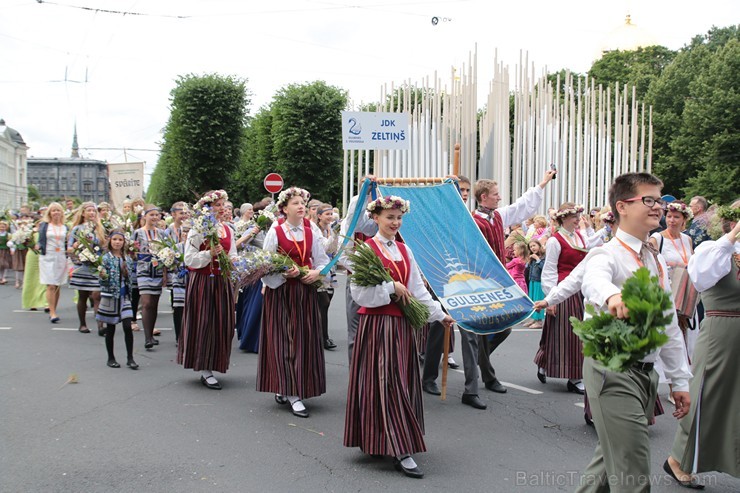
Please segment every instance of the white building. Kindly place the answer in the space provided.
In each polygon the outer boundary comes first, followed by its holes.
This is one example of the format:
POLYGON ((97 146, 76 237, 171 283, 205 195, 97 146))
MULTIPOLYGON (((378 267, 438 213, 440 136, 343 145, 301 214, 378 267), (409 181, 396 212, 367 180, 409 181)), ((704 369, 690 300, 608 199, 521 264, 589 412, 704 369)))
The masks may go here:
POLYGON ((16 210, 28 200, 27 177, 27 152, 28 148, 18 130, 7 127, 4 120, 0 118, 0 209, 12 208, 16 210))

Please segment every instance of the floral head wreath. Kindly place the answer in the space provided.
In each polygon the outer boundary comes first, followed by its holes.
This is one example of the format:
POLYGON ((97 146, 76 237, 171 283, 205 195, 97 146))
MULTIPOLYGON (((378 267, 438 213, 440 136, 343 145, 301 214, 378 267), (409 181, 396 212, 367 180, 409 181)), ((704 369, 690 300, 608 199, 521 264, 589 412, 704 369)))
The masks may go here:
POLYGON ((717 214, 721 219, 727 220, 731 222, 740 222, 740 207, 734 208, 728 205, 718 207, 717 214))
POLYGON ((228 200, 228 195, 226 191, 222 190, 216 190, 206 194, 198 200, 194 207, 197 211, 207 204, 211 204, 216 201, 221 199, 228 200))
POLYGON ((689 220, 693 218, 693 213, 691 209, 684 203, 675 201, 677 202, 671 202, 666 205, 666 212, 673 211, 681 213, 685 218, 689 220))
POLYGON ((410 212, 410 202, 400 197, 390 195, 392 196, 379 197, 375 200, 371 202, 365 207, 369 214, 378 213, 383 209, 397 209, 404 213, 410 212))
POLYGON ((602 222, 603 222, 610 225, 615 223, 616 219, 612 211, 606 211, 601 217, 602 222))
POLYGON ((279 193, 276 205, 279 209, 285 206, 290 201, 292 197, 297 196, 301 197, 306 204, 310 198, 310 194, 307 190, 297 187, 291 187, 279 193))
POLYGON ((571 215, 579 214, 584 213, 585 209, 583 205, 574 205, 576 206, 567 209, 559 210, 555 213, 555 218, 562 218, 571 215))

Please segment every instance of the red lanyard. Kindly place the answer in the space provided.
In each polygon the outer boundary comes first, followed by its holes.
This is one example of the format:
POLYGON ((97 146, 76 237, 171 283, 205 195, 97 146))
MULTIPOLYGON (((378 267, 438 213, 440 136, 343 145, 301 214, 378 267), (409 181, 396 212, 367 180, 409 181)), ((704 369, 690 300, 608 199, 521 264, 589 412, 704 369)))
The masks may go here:
POLYGON ((307 248, 307 245, 305 231, 304 229, 304 238, 303 240, 304 248, 302 252, 292 232, 292 228, 288 227, 288 232, 290 235, 292 241, 300 256, 300 261, 307 264, 305 256, 307 248))
MULTIPOLYGON (((640 267, 646 267, 642 261, 632 248, 631 248, 619 238, 615 237, 619 242, 625 250, 626 250, 632 255, 634 259, 640 267)), ((661 288, 665 288, 664 283, 664 279, 663 270, 662 266, 656 257, 655 259, 659 272, 659 283, 661 288)))
POLYGON ((402 275, 400 270, 397 264, 393 259, 390 253, 384 246, 380 241, 379 243, 375 237, 373 240, 378 246, 381 250, 383 254, 392 264, 399 278, 399 282, 404 283, 404 281, 408 272, 408 266, 406 265, 406 261, 401 254, 401 261, 403 265, 404 269, 404 275, 402 275))
POLYGON ((684 265, 688 265, 688 256, 686 251, 684 243, 679 233, 679 241, 680 241, 683 252, 679 251, 674 240, 671 236, 667 236, 664 234, 663 236, 668 238, 671 242, 673 244, 674 248, 678 253, 682 259, 684 263, 684 265))

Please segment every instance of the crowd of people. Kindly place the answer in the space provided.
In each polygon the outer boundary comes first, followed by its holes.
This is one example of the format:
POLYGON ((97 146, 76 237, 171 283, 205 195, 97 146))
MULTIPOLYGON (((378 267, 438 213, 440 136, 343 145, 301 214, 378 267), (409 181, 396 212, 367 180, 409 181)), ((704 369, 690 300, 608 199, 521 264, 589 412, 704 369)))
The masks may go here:
MULTIPOLYGON (((46 309, 51 324, 60 323, 58 308, 61 287, 66 284, 75 290, 80 333, 89 333, 86 311, 92 306, 99 336, 105 337, 108 367, 119 368, 113 349, 116 325, 123 326, 128 368, 139 369, 133 357, 134 332, 143 326, 145 350, 157 347, 157 306, 167 288, 173 311, 178 363, 197 372, 204 387, 218 390, 223 387, 214 374, 227 372, 235 333, 241 350, 258 353, 257 391, 272 394, 277 405, 288 406, 295 417, 310 417, 304 401, 326 393, 324 351, 338 347, 328 334, 328 311, 337 282, 336 265, 352 276, 353 262, 337 247, 344 235, 371 248, 393 280, 367 287, 348 280, 346 302, 349 371, 344 444, 376 457, 391 457, 397 469, 409 477, 423 477, 412 455, 425 451, 422 391, 439 396, 438 373, 442 357, 445 329, 455 322, 427 288, 410 247, 403 242, 401 225, 412 204, 399 197, 353 197, 343 221, 332 205, 316 200, 304 189, 292 186, 279 194, 235 209, 224 190, 209 191, 194 205, 178 202, 165 212, 141 199, 125 201, 118 212, 106 203, 51 203, 35 213, 24 207, 0 220, 0 284, 6 284, 6 271, 15 270, 15 288, 23 288, 24 309, 46 309), (241 252, 259 251, 283 253, 291 265, 236 290, 227 273, 241 252), (427 307, 427 324, 417 332, 400 310, 412 297, 427 307), (217 219, 210 237, 192 216, 205 210, 217 219), (182 258, 182 266, 169 265, 161 253, 167 248, 182 258), (364 208, 352 232, 349 227, 356 208, 364 208), (328 276, 320 273, 331 263, 328 276)), ((533 358, 537 380, 564 379, 568 391, 584 395, 586 422, 596 428, 599 442, 580 491, 607 491, 613 477, 650 477, 648 427, 664 410, 656 391, 659 377, 670 383, 674 417, 681 419, 674 446, 663 468, 683 486, 699 488, 693 473, 718 470, 740 477, 740 458, 734 441, 738 438, 737 360, 731 351, 738 347, 737 318, 740 314, 739 200, 723 212, 712 211, 704 197, 668 202, 661 197, 662 182, 648 173, 629 173, 616 178, 609 191, 609 204, 588 211, 571 201, 541 214, 544 191, 556 173, 549 170, 540 182, 512 204, 503 206, 496 181, 454 177, 463 202, 478 204, 470 214, 493 252, 537 309, 523 325, 543 331, 533 358), (623 373, 612 372, 582 353, 582 343, 574 333, 571 318, 583 320, 586 304, 623 319, 629 315, 621 298, 621 285, 640 267, 647 267, 673 297, 675 308, 666 331, 670 341, 623 373)), ((510 328, 487 337, 459 330, 465 380, 462 403, 479 410, 488 407, 479 397, 479 378, 488 391, 507 393, 493 366, 492 355, 511 333, 510 328)))

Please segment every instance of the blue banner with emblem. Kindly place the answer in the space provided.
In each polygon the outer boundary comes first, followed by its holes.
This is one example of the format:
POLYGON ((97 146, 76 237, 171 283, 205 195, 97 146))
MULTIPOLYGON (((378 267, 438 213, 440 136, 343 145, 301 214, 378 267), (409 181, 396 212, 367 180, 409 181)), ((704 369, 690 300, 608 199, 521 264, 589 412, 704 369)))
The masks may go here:
POLYGON ((410 201, 410 213, 404 214, 401 233, 405 243, 409 245, 420 268, 430 287, 444 307, 461 328, 482 335, 494 334, 527 319, 533 311, 533 303, 515 282, 493 252, 461 199, 456 184, 449 182, 440 185, 417 187, 402 187, 377 185, 379 195, 396 195, 410 201))

